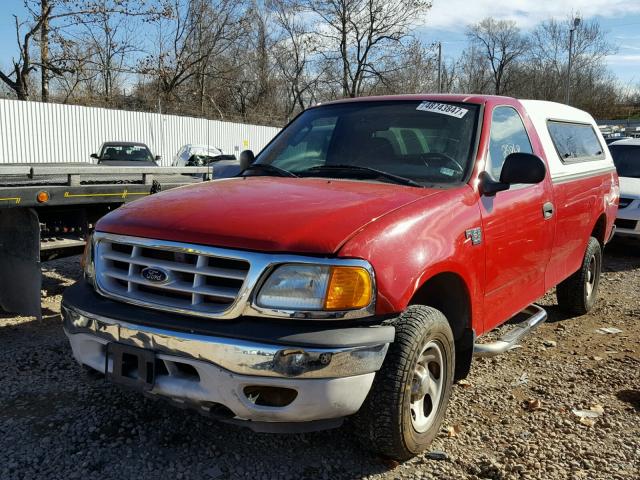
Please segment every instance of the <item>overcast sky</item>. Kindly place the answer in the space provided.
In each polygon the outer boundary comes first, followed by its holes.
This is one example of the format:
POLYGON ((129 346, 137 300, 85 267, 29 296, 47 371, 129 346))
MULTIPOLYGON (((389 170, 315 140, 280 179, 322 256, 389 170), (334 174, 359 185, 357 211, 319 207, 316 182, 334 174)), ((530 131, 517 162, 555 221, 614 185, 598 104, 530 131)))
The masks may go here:
MULTIPOLYGON (((529 30, 542 21, 551 17, 562 19, 578 11, 583 18, 597 18, 606 32, 610 42, 618 46, 618 52, 607 59, 609 66, 624 86, 640 87, 640 0, 433 0, 433 6, 424 19, 420 19, 418 33, 425 42, 442 41, 445 57, 452 58, 457 57, 465 46, 464 30, 468 24, 477 22, 486 17, 514 20, 524 30, 529 30)), ((12 13, 26 19, 22 0, 0 0, 0 66, 6 70, 9 66, 12 55, 16 55, 16 44, 12 13)))

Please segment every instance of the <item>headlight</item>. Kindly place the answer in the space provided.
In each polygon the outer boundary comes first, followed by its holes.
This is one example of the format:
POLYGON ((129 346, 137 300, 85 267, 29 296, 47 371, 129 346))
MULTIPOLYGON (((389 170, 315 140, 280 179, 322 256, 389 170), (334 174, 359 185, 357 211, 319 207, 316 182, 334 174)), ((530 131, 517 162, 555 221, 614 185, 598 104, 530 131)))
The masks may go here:
POLYGON ((371 303, 373 292, 372 279, 366 268, 349 266, 334 266, 291 264, 279 266, 274 270, 261 288, 257 297, 257 304, 261 307, 291 310, 348 310, 364 308, 371 303))
POLYGON ((93 232, 87 238, 83 254, 81 261, 81 266, 83 271, 84 279, 92 285, 95 285, 95 267, 93 255, 93 232))

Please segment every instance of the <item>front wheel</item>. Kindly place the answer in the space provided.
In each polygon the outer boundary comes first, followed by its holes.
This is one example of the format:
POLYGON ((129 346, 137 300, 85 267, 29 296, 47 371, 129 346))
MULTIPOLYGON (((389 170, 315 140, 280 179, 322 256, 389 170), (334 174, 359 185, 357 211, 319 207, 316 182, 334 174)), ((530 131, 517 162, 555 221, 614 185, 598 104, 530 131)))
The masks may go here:
POLYGON ((592 309, 596 301, 599 285, 602 263, 602 249, 597 239, 590 236, 581 267, 581 268, 570 277, 559 284, 556 289, 556 294, 559 307, 567 313, 575 315, 584 315, 592 309))
POLYGON ((430 307, 415 305, 410 307, 392 323, 396 330, 395 341, 391 344, 383 366, 376 376, 371 390, 355 420, 355 424, 359 437, 376 453, 399 460, 406 460, 426 449, 438 433, 444 416, 451 392, 455 361, 454 338, 448 321, 440 311, 430 307))

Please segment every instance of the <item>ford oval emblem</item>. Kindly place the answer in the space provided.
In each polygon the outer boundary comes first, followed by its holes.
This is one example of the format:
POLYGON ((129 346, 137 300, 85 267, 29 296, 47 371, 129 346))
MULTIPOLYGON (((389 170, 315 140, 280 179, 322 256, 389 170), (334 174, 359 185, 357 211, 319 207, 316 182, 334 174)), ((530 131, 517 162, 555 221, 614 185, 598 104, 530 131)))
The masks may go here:
POLYGON ((166 270, 156 267, 147 267, 142 269, 140 273, 143 278, 151 282, 156 283, 166 283, 169 279, 169 274, 166 270))

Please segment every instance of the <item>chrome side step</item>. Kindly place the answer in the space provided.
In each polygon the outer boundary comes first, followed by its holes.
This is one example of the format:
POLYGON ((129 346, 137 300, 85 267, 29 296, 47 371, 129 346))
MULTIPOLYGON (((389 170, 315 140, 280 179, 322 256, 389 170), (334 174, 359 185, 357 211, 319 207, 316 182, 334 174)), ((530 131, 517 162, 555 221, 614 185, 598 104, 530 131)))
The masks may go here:
POLYGON ((501 354, 515 347, 521 338, 530 332, 547 319, 547 314, 545 310, 538 305, 532 304, 519 313, 514 318, 525 316, 524 320, 517 324, 512 328, 498 340, 494 342, 482 344, 478 343, 474 343, 474 355, 480 357, 488 357, 501 354))

